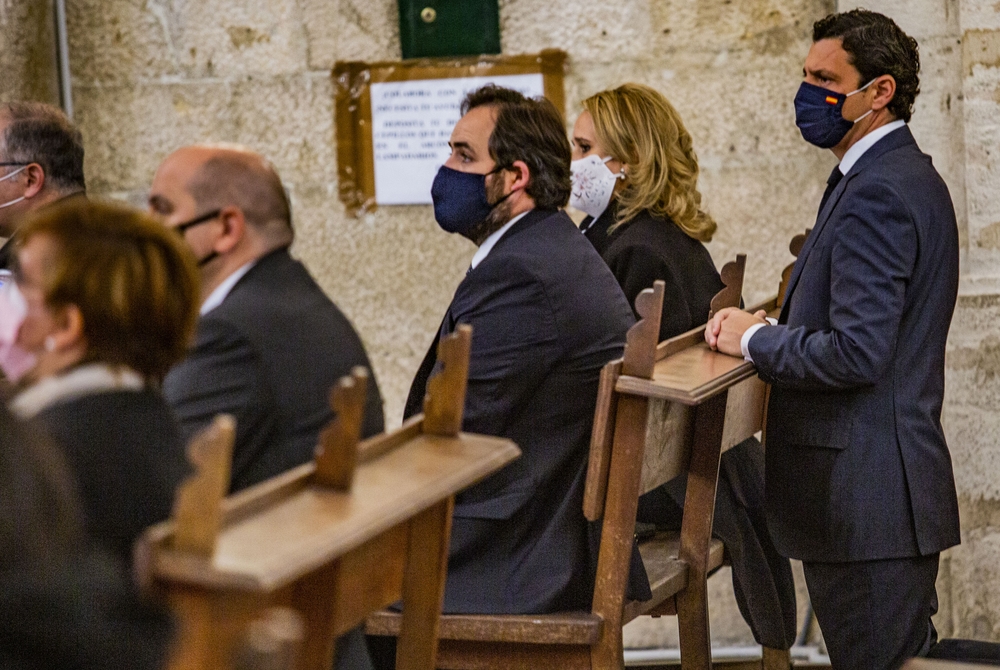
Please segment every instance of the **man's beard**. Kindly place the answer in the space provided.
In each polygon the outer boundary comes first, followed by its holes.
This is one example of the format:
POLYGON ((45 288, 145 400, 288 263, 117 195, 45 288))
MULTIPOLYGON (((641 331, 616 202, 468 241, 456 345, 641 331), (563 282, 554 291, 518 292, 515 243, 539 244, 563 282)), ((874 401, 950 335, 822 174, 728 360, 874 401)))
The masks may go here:
POLYGON ((466 236, 477 245, 481 245, 489 236, 501 228, 512 218, 511 213, 512 205, 508 199, 498 202, 504 198, 504 180, 487 178, 485 185, 487 202, 498 203, 490 212, 484 220, 471 228, 466 236))

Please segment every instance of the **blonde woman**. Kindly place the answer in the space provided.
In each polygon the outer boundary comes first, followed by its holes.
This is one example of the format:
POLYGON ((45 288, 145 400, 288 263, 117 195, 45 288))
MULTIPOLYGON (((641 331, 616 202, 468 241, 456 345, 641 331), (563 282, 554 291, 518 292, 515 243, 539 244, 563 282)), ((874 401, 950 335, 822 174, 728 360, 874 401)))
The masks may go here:
POLYGON ((659 340, 684 332, 707 321, 711 298, 724 286, 703 242, 710 241, 717 225, 701 208, 701 196, 697 189, 698 166, 690 137, 679 116, 662 94, 647 86, 631 83, 587 97, 573 130, 573 189, 569 204, 589 214, 580 227, 610 267, 633 308, 637 293, 652 286, 655 279, 667 282, 659 340))
MULTIPOLYGON (((659 279, 667 282, 659 339, 667 339, 706 322, 712 297, 724 286, 703 243, 711 239, 717 224, 703 211, 697 186, 698 167, 691 139, 675 109, 660 93, 644 85, 626 84, 616 89, 600 92, 583 101, 584 110, 574 126, 572 205, 589 215, 580 226, 611 269, 633 307, 636 295, 659 279)), ((736 600, 757 642, 769 648, 787 649, 795 642, 795 595, 790 563, 775 550, 763 519, 763 453, 760 443, 751 438, 723 454, 712 534, 724 541, 731 560, 736 600)), ((682 476, 640 497, 637 520, 663 528, 679 529, 686 488, 686 476, 682 476)))

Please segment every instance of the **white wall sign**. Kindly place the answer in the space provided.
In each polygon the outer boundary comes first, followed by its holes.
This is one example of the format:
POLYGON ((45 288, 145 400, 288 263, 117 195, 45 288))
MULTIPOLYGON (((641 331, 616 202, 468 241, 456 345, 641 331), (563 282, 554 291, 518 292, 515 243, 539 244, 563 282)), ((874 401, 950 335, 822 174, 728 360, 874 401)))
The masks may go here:
POLYGON ((517 90, 530 97, 543 96, 543 76, 535 74, 421 80, 370 84, 376 204, 380 205, 431 204, 431 185, 438 170, 450 154, 448 143, 453 127, 460 117, 460 105, 467 93, 488 83, 492 83, 517 90))

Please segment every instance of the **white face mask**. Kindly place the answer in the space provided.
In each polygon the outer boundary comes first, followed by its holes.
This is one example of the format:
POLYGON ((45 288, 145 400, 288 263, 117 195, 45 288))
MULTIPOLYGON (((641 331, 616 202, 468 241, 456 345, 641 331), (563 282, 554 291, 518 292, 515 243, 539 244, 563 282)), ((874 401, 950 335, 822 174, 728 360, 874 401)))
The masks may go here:
POLYGON ((571 206, 582 211, 596 219, 602 214, 609 204, 617 180, 626 178, 624 173, 615 174, 608 169, 606 163, 611 160, 610 156, 603 159, 593 154, 571 162, 572 186, 570 201, 571 206))
MULTIPOLYGON (((26 169, 27 166, 23 166, 11 173, 0 178, 0 182, 5 181, 15 176, 26 169)), ((6 203, 0 204, 0 209, 7 207, 22 201, 26 199, 23 195, 22 197, 9 201, 6 203)))

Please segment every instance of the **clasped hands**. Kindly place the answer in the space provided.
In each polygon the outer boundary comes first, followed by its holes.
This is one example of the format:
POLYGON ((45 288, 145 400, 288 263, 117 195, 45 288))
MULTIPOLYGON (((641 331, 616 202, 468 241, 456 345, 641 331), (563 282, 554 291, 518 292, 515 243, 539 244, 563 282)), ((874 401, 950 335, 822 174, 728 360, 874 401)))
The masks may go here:
POLYGON ((742 357, 741 340, 745 332, 751 327, 758 324, 766 325, 766 313, 763 309, 751 314, 737 308, 728 307, 723 309, 716 313, 706 326, 705 335, 706 342, 713 349, 732 356, 742 357))

